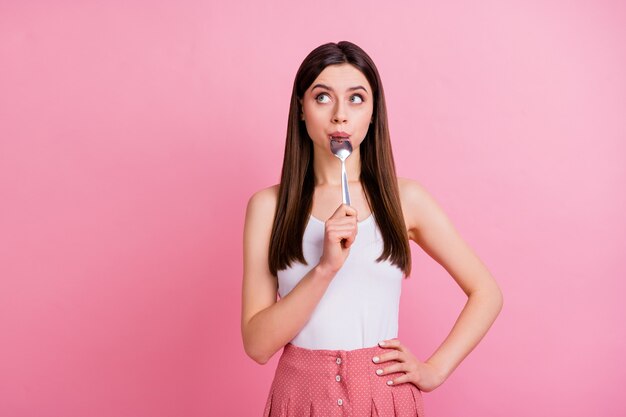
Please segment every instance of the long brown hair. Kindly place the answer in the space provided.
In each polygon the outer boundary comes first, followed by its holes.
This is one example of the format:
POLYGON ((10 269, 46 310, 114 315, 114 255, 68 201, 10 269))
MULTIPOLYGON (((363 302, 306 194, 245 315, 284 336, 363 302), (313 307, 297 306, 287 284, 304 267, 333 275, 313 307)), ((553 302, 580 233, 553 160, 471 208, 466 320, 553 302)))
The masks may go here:
POLYGON ((271 273, 276 277, 277 271, 288 268, 293 260, 306 264, 302 247, 302 239, 311 214, 314 190, 313 145, 306 129, 305 123, 299 116, 302 110, 299 101, 318 75, 329 65, 348 63, 360 70, 364 74, 372 88, 374 99, 373 122, 360 146, 361 162, 361 174, 360 179, 366 198, 380 229, 384 242, 384 249, 377 262, 388 259, 404 272, 405 278, 411 274, 411 256, 407 232, 402 212, 395 168, 390 141, 386 107, 382 83, 377 68, 369 56, 359 46, 347 41, 327 43, 316 48, 304 59, 296 74, 292 90, 283 163, 276 210, 272 229, 268 260, 271 273))

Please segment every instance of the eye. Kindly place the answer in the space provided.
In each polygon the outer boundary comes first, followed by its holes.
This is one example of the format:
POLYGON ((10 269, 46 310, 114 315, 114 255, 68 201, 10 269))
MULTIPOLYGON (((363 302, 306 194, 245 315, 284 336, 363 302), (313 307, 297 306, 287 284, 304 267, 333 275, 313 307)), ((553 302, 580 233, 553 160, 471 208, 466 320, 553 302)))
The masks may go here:
POLYGON ((357 94, 356 94, 352 96, 352 98, 356 98, 358 99, 357 101, 353 101, 353 102, 358 104, 363 103, 364 100, 363 99, 361 95, 357 94))
POLYGON ((320 101, 319 99, 324 96, 328 98, 328 95, 326 93, 322 93, 316 96, 316 101, 320 102, 321 103, 326 103, 329 101, 320 101))

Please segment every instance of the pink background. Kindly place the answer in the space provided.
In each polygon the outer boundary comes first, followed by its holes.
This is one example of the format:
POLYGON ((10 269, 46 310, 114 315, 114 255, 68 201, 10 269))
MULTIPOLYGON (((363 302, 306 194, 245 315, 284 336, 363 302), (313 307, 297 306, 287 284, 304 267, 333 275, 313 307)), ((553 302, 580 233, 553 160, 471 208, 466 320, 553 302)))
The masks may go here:
MULTIPOLYGON (((399 175, 419 180, 435 197, 502 286, 505 308, 485 338, 439 389, 424 394, 427 416, 626 416, 623 390, 626 383, 625 274, 626 212, 626 8, 623 1, 554 1, 394 2, 383 7, 375 1, 308 2, 212 2, 174 0, 91 2, 0 1, 0 416, 260 416, 280 353, 263 367, 244 355, 240 333, 243 221, 247 200, 254 191, 279 181, 289 97, 296 70, 308 52, 322 43, 349 39, 364 48, 379 66, 387 97, 393 146, 399 175)), ((400 339, 424 361, 446 337, 466 299, 447 272, 413 243, 414 272, 402 289, 400 339)))

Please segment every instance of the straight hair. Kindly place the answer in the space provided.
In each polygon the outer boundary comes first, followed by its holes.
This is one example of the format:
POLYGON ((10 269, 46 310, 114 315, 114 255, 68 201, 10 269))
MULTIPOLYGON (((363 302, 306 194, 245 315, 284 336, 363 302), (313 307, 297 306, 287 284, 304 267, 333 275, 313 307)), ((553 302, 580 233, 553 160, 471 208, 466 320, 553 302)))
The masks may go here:
POLYGON ((362 72, 372 87, 374 100, 373 120, 365 137, 360 145, 361 163, 360 181, 367 201, 381 232, 384 243, 383 252, 375 261, 388 260, 402 270, 406 279, 411 273, 411 256, 407 231, 402 211, 395 167, 391 146, 383 87, 377 68, 371 58, 358 46, 348 41, 341 41, 337 43, 326 43, 312 50, 301 64, 295 76, 291 97, 283 162, 276 209, 272 228, 268 258, 270 272, 276 277, 278 271, 288 268, 294 260, 308 265, 303 254, 302 239, 311 214, 314 193, 313 146, 304 121, 299 118, 302 111, 300 100, 316 78, 327 66, 349 63, 362 72))

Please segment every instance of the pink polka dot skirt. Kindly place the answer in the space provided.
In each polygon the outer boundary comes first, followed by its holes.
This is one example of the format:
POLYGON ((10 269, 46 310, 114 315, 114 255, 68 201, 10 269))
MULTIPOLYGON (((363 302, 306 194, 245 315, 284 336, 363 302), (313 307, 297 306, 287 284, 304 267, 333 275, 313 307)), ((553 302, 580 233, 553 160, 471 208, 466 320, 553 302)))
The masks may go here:
POLYGON ((379 364, 373 363, 372 358, 389 351, 378 346, 352 350, 310 350, 289 343, 283 349, 264 409, 263 417, 305 417, 309 416, 324 417, 340 416, 367 417, 375 416, 380 417, 425 417, 421 390, 410 382, 389 386, 386 382, 405 373, 399 372, 378 376, 375 371, 398 362, 388 361, 379 364))

